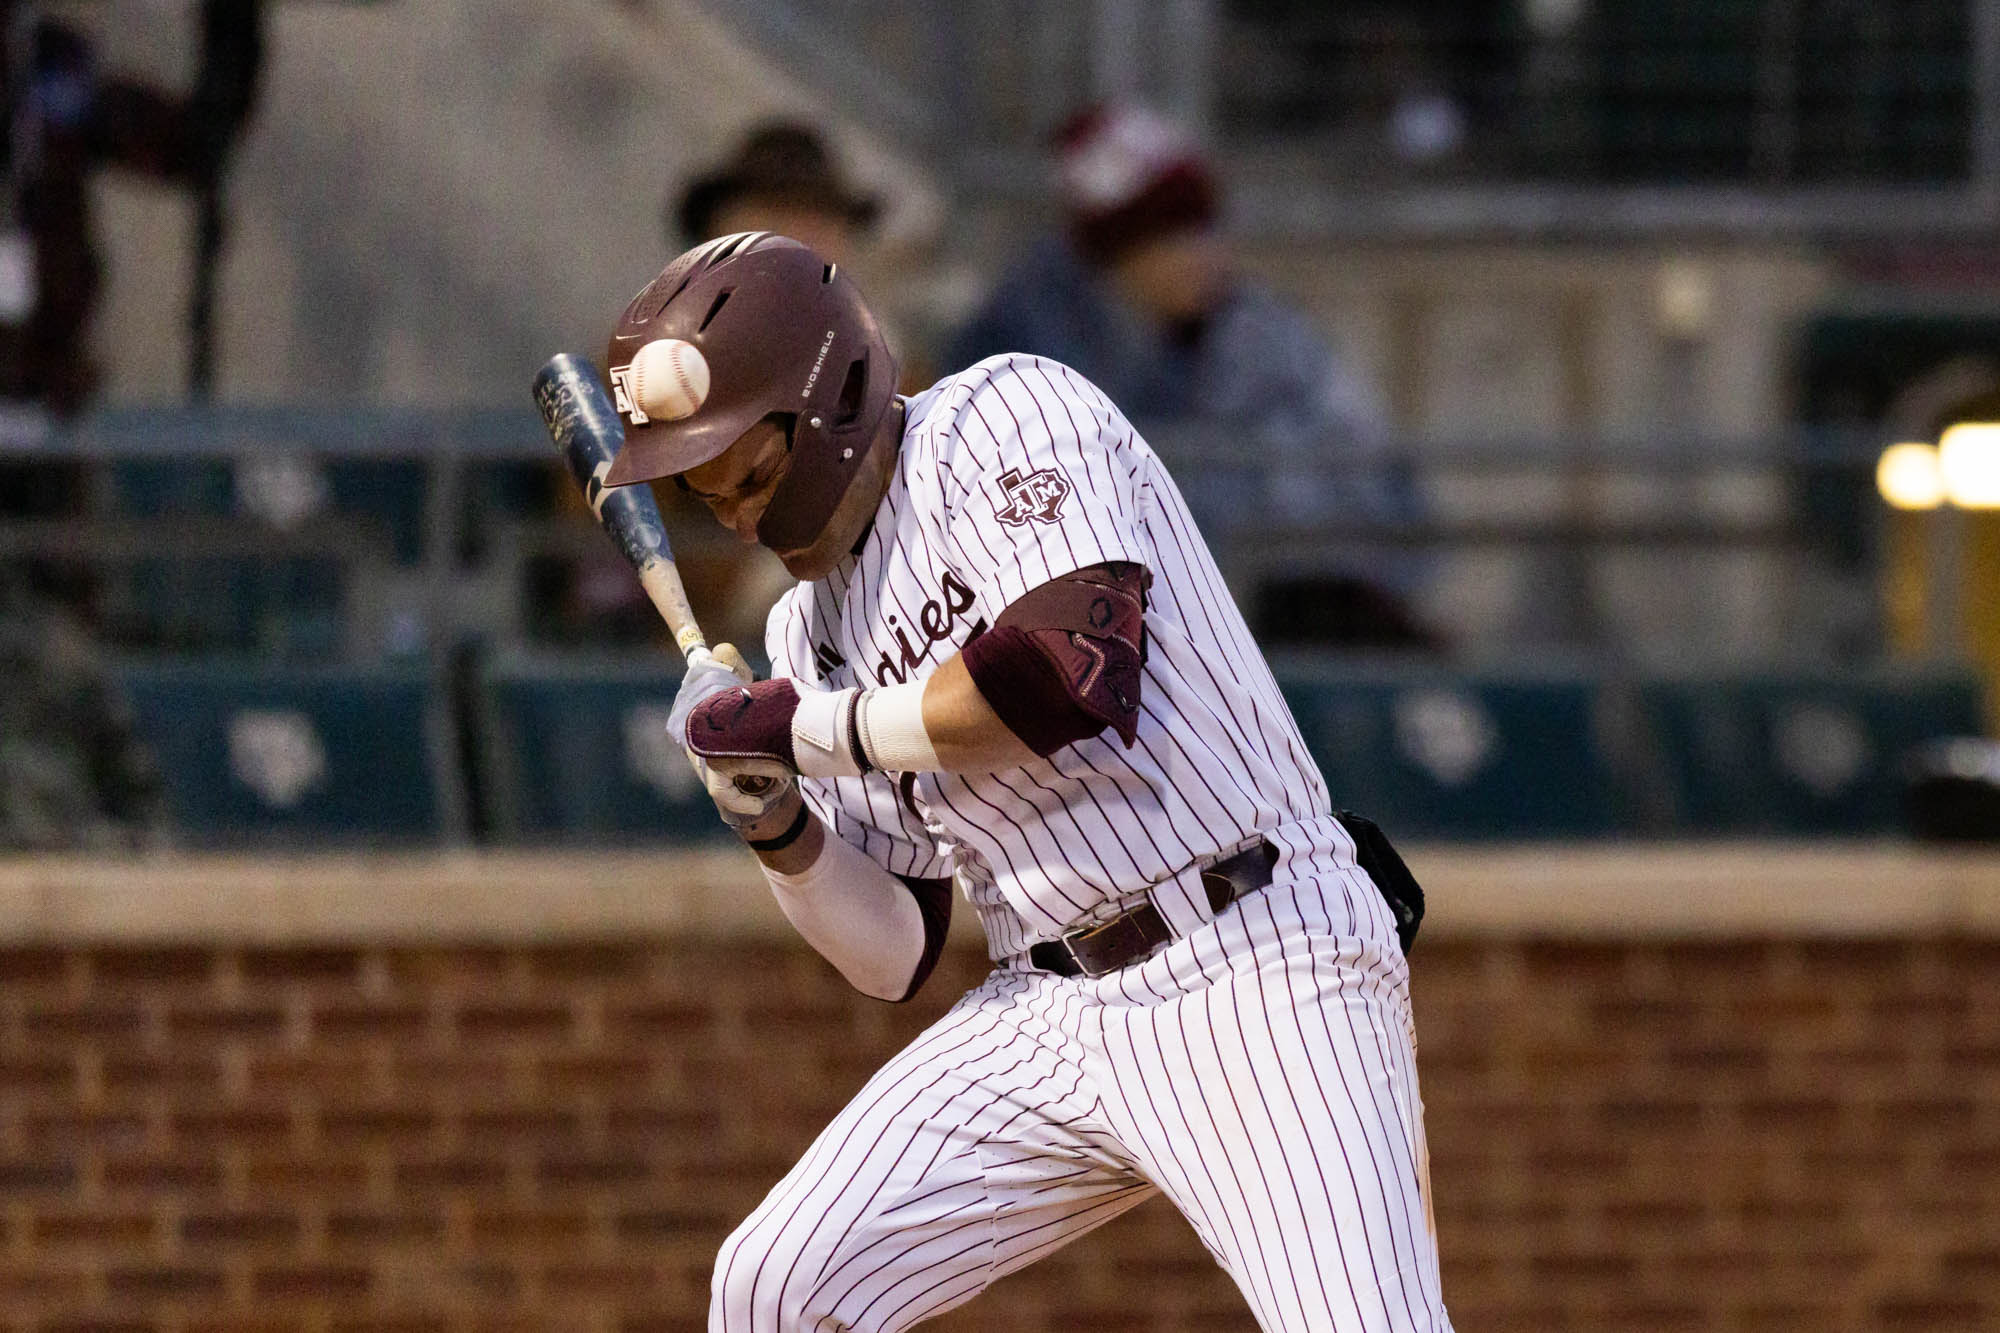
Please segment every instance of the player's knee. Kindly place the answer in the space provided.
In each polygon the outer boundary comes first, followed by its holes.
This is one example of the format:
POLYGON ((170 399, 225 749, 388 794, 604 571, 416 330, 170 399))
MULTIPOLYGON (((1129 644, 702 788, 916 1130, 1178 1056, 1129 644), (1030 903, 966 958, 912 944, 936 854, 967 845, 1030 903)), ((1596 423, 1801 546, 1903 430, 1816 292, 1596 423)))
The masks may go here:
MULTIPOLYGON (((821 1271, 818 1256, 807 1263, 796 1249, 786 1249, 785 1232, 758 1226, 754 1216, 721 1244, 708 1311, 708 1333, 878 1333, 896 1326, 882 1321, 889 1311, 840 1311, 826 1284, 805 1280, 821 1271)), ((838 1252, 828 1267, 838 1272, 838 1252)))
POLYGON ((712 1280, 712 1292, 709 1333, 777 1333, 783 1327, 777 1320, 776 1294, 780 1283, 769 1279, 765 1272, 769 1260, 768 1248, 755 1237, 755 1215, 726 1239, 718 1254, 712 1280))
POLYGON ((785 1249, 783 1231, 759 1225, 761 1214, 754 1215, 733 1233, 722 1245, 714 1268, 709 1333, 838 1333, 846 1327, 819 1323, 815 1313, 805 1308, 806 1294, 799 1279, 796 1251, 785 1249))

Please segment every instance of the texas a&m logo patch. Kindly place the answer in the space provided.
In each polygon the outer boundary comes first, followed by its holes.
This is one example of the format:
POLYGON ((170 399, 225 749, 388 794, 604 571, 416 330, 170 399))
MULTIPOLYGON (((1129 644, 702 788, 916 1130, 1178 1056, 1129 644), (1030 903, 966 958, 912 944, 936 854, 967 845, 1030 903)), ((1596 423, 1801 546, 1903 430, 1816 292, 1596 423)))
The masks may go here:
POLYGON ((648 414, 639 406, 635 395, 628 384, 631 368, 629 364, 621 367, 614 367, 610 370, 609 375, 613 391, 616 410, 627 417, 633 425, 646 425, 650 420, 648 414))
POLYGON ((997 510, 996 516, 1001 522, 1014 526, 1025 526, 1031 521, 1046 523, 1056 523, 1062 506, 1071 493, 1072 485, 1062 473, 1052 468, 1044 468, 1022 475, 1018 469, 1010 469, 996 479, 1007 502, 997 510))

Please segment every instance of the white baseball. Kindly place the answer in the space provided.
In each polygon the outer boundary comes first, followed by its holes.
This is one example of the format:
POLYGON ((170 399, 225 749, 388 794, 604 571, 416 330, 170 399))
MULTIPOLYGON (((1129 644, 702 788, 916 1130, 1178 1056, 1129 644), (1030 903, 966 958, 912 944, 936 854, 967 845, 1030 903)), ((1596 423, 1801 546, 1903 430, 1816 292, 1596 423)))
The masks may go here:
POLYGON ((698 348, 683 340, 664 338, 645 343, 634 355, 627 374, 634 402, 649 418, 662 421, 680 420, 697 410, 706 399, 710 385, 710 370, 705 358, 698 348))

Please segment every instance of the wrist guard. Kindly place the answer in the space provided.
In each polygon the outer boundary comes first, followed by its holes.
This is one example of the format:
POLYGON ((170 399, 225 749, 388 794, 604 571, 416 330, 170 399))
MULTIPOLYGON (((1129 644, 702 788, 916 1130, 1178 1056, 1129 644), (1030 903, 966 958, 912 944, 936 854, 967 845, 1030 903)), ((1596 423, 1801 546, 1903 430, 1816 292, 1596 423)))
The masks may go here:
POLYGON ((688 718, 686 743, 691 752, 706 761, 755 761, 777 764, 804 776, 824 778, 860 775, 868 765, 860 753, 855 715, 856 689, 825 691, 808 687, 802 691, 792 679, 778 678, 728 690, 698 703, 688 718))

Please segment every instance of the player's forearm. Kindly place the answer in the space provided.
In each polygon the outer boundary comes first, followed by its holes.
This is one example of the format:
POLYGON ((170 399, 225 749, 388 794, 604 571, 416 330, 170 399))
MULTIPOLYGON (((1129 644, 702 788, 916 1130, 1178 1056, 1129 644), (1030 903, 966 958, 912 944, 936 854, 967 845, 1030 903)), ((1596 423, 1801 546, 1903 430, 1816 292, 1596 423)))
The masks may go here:
POLYGON ((1019 685, 1009 673, 1015 665, 1003 659, 988 666, 989 684, 1006 689, 1017 709, 1036 718, 1044 748, 1033 747, 995 710, 963 653, 952 656, 924 681, 865 690, 850 690, 815 701, 806 732, 832 740, 830 749, 801 744, 795 727, 793 751, 809 776, 842 776, 864 771, 986 773, 1022 766, 1062 745, 1103 730, 1105 718, 1085 713, 1043 671, 1024 667, 1019 685))
POLYGON ((799 690, 797 711, 790 717, 789 759, 804 776, 819 778, 853 776, 875 770, 897 773, 948 772, 990 772, 1029 763, 1036 757, 987 703, 961 656, 953 656, 926 680, 874 688, 831 691, 799 690))
MULTIPOLYGON (((817 819, 807 816, 817 844, 810 855, 760 854, 767 880, 782 911, 802 937, 860 992, 892 1002, 908 997, 928 952, 925 917, 910 889, 844 840, 827 836, 817 819)), ((784 852, 805 844, 803 837, 784 852)))
POLYGON ((1108 729, 1128 746, 1136 739, 1145 649, 1145 591, 1151 576, 1143 567, 1125 561, 1079 569, 1034 589, 1005 609, 992 629, 946 661, 920 686, 902 685, 874 691, 860 708, 862 747, 875 766, 900 771, 990 772, 1020 765, 1108 729), (878 754, 874 742, 885 733, 895 753, 878 754), (913 692, 921 689, 919 709, 913 692))

